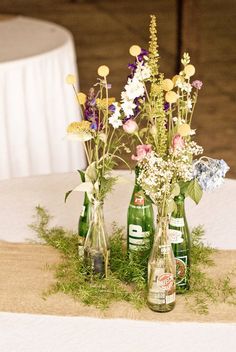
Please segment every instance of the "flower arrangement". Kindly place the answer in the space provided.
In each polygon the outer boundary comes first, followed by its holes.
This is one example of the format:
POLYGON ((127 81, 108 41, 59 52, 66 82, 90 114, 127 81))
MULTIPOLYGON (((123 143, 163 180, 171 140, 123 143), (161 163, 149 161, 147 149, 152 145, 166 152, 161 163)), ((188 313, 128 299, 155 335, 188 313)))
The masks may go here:
POLYGON ((82 121, 71 122, 67 128, 67 133, 68 139, 80 141, 83 144, 88 164, 86 171, 80 170, 81 180, 86 180, 72 190, 66 193, 66 199, 72 191, 82 191, 87 193, 90 201, 103 201, 106 196, 111 190, 118 178, 111 175, 111 171, 116 164, 116 158, 125 162, 120 155, 121 151, 130 152, 122 141, 122 134, 118 132, 119 128, 123 125, 122 121, 118 118, 118 112, 120 108, 114 98, 108 97, 108 92, 111 86, 107 81, 107 77, 109 73, 109 68, 103 65, 98 68, 98 81, 89 91, 87 95, 82 92, 77 92, 75 86, 75 78, 72 74, 67 76, 67 83, 72 85, 76 98, 78 102, 82 118, 82 121))
POLYGON ((193 158, 203 153, 203 148, 193 141, 195 131, 192 127, 193 116, 199 92, 202 88, 203 83, 199 80, 190 81, 195 73, 195 67, 191 64, 189 54, 184 52, 181 62, 183 66, 181 71, 171 79, 164 78, 164 74, 159 71, 159 56, 157 40, 156 17, 152 15, 150 25, 150 35, 149 50, 147 51, 134 44, 130 49, 130 54, 135 57, 135 62, 129 65, 131 72, 127 82, 121 95, 121 103, 118 107, 120 116, 124 115, 126 121, 123 127, 126 132, 135 134, 138 138, 140 144, 136 146, 136 155, 132 155, 132 159, 137 161, 139 172, 138 182, 146 194, 158 208, 158 213, 160 217, 170 214, 175 208, 174 197, 181 192, 190 197, 197 203, 201 200, 202 190, 211 189, 220 184, 229 168, 225 162, 203 157, 198 160, 193 158), (124 126, 132 126, 127 131, 124 126))

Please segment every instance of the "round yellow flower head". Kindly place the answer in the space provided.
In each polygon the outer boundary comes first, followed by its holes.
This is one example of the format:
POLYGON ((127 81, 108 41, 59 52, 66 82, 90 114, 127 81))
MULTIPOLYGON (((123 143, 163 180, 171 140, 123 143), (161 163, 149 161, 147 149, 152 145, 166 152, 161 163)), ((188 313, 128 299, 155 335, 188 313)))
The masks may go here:
POLYGON ((108 66, 104 65, 100 65, 97 71, 97 72, 99 76, 104 77, 108 76, 109 72, 109 70, 108 66))
POLYGON ((86 101, 86 94, 85 94, 81 92, 80 91, 77 95, 79 103, 82 105, 84 105, 86 101))
POLYGON ((164 79, 162 82, 162 86, 163 90, 167 91, 167 92, 173 89, 174 85, 171 79, 164 79))
POLYGON ((178 81, 180 82, 183 82, 184 80, 184 78, 183 77, 179 75, 175 75, 172 79, 172 81, 175 87, 178 81))
POLYGON ((132 45, 129 50, 130 55, 136 57, 141 53, 141 49, 140 46, 136 45, 132 45))
POLYGON ((193 76, 195 73, 195 67, 193 65, 189 64, 190 65, 186 65, 184 69, 184 73, 189 77, 193 76))
POLYGON ((183 137, 188 136, 191 134, 191 129, 189 124, 181 124, 183 125, 179 125, 178 128, 177 132, 183 137))
POLYGON ((67 75, 66 79, 66 83, 69 84, 74 85, 76 81, 76 79, 74 75, 70 74, 68 75, 67 75))
POLYGON ((90 128, 91 123, 83 120, 84 121, 74 122, 70 123, 68 127, 67 128, 67 135, 69 139, 74 140, 87 141, 91 139, 92 139, 92 131, 90 128))
POLYGON ((169 91, 165 94, 165 98, 167 102, 171 104, 176 102, 177 101, 179 96, 173 91, 169 91))

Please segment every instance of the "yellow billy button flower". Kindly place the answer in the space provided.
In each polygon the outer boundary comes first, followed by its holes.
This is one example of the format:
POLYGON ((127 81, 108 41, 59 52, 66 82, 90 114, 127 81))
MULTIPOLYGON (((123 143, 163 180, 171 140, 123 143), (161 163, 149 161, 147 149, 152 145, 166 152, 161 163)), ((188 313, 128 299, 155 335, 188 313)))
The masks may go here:
POLYGON ((141 53, 141 47, 137 45, 132 45, 129 50, 130 55, 136 57, 141 53))
POLYGON ((165 95, 165 99, 168 103, 172 104, 177 102, 175 101, 177 101, 179 97, 177 93, 173 91, 168 91, 165 95))
POLYGON ((184 74, 185 72, 186 76, 190 77, 194 75, 195 73, 195 67, 193 65, 189 64, 190 65, 186 65, 184 69, 184 74))
POLYGON ((171 79, 164 79, 162 82, 162 86, 163 90, 167 91, 167 92, 173 89, 174 85, 171 79))
POLYGON ((98 75, 102 77, 105 77, 109 75, 109 70, 108 66, 104 65, 103 65, 99 66, 99 67, 97 71, 98 75))
POLYGON ((76 83, 76 79, 74 75, 70 74, 68 74, 66 78, 66 83, 69 84, 74 85, 76 83))
POLYGON ((78 122, 72 122, 67 128, 67 132, 68 138, 74 140, 87 141, 93 138, 90 127, 91 123, 87 121, 80 121, 78 122))
POLYGON ((87 96, 85 96, 87 95, 81 92, 80 91, 77 95, 78 100, 81 105, 84 105, 86 101, 87 96))
POLYGON ((183 124, 179 125, 177 130, 178 134, 179 134, 183 137, 185 137, 191 135, 191 129, 189 124, 183 124))

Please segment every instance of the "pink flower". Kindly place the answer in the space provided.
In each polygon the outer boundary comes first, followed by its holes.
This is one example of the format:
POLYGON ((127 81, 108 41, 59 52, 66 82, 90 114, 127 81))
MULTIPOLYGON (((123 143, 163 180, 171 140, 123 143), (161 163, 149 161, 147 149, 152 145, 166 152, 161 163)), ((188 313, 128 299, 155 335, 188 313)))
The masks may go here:
POLYGON ((192 86, 197 89, 200 90, 201 89, 203 84, 202 81, 198 80, 196 80, 192 82, 192 86))
POLYGON ((178 134, 174 136, 172 140, 172 146, 174 153, 184 148, 185 144, 185 143, 181 135, 179 134, 178 134))
POLYGON ((146 155, 152 151, 151 146, 152 145, 146 145, 142 144, 144 145, 138 145, 136 148, 136 154, 138 155, 132 155, 131 158, 133 160, 139 161, 143 159, 146 155))
POLYGON ((130 119, 128 121, 127 120, 123 126, 124 131, 129 134, 132 134, 138 131, 138 126, 136 122, 134 120, 130 119))

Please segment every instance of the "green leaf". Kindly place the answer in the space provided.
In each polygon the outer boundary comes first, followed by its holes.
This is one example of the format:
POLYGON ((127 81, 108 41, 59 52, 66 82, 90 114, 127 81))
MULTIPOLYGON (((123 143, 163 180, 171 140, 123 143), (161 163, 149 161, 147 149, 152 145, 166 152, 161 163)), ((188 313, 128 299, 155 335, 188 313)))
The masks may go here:
POLYGON ((71 191, 66 192, 64 200, 64 202, 66 202, 68 197, 72 192, 74 190, 69 190, 71 191))
POLYGON ((191 181, 185 181, 187 182, 180 181, 182 182, 179 182, 180 189, 180 193, 184 195, 186 195, 187 190, 191 181))
POLYGON ((202 189, 199 184, 197 180, 198 179, 193 179, 189 184, 186 192, 186 196, 188 196, 197 204, 198 204, 202 197, 203 192, 202 189))
POLYGON ((167 204, 167 213, 170 214, 174 211, 176 210, 176 204, 174 200, 172 199, 170 199, 167 204))
POLYGON ((97 178, 96 162, 94 162, 90 164, 87 168, 85 172, 85 177, 87 182, 88 181, 95 182, 97 178))
POLYGON ((173 198, 179 195, 180 191, 180 187, 178 183, 176 183, 172 185, 171 190, 171 197, 173 197, 173 198))
POLYGON ((91 182, 84 182, 82 183, 72 190, 75 191, 79 191, 83 192, 92 193, 93 189, 93 183, 91 182))
POLYGON ((81 170, 77 170, 80 175, 81 181, 84 182, 85 182, 85 172, 81 170))

